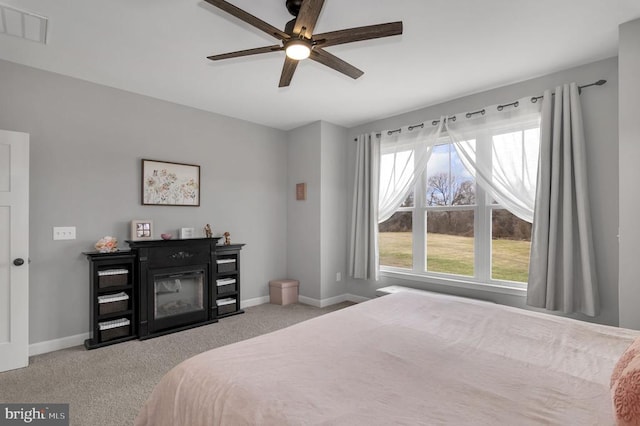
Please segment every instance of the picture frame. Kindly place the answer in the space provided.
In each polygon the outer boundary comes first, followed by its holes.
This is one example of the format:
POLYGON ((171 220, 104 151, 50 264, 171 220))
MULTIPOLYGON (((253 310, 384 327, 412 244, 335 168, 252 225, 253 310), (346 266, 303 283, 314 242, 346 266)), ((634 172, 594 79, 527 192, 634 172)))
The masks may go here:
POLYGON ((200 166, 188 164, 146 159, 142 159, 141 170, 141 200, 143 205, 186 206, 196 207, 200 206, 200 166))
POLYGON ((150 220, 132 220, 130 230, 130 241, 153 240, 153 222, 150 220))
POLYGON ((182 239, 190 239, 195 237, 195 229, 193 228, 180 228, 179 231, 179 238, 182 239))
POLYGON ((307 193, 306 187, 306 183, 297 183, 296 186, 296 200, 301 201, 307 200, 306 199, 306 191, 307 193))

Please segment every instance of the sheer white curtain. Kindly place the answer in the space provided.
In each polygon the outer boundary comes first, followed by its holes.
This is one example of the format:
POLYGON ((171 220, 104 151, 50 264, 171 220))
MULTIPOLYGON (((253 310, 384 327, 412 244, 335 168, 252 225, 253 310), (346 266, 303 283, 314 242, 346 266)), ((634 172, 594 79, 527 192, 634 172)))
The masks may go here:
POLYGON ((381 134, 381 155, 378 223, 383 222, 392 216, 396 210, 407 198, 413 189, 417 179, 423 174, 430 156, 431 148, 437 141, 442 131, 442 121, 434 125, 430 123, 419 126, 411 126, 391 131, 386 131, 381 134))
POLYGON ((462 162, 470 173, 474 175, 479 185, 497 202, 519 218, 531 223, 534 217, 535 193, 539 151, 540 102, 533 103, 529 97, 506 105, 493 105, 472 113, 458 114, 445 120, 446 134, 454 146, 462 162), (478 161, 481 155, 491 158, 482 158, 478 161))
POLYGON ((379 142, 373 135, 364 135, 358 138, 358 152, 352 222, 350 266, 351 277, 360 278, 378 278, 377 224, 390 218, 406 199, 425 170, 434 145, 446 143, 453 144, 463 164, 495 201, 515 215, 529 222, 533 222, 539 149, 541 102, 532 102, 530 98, 524 98, 510 104, 489 106, 478 112, 458 114, 426 122, 420 125, 382 132, 379 142), (374 164, 375 155, 360 146, 370 145, 378 149, 378 162, 374 164))
POLYGON ((592 317, 599 314, 599 298, 592 235, 586 167, 584 131, 578 86, 574 83, 556 87, 554 94, 549 90, 544 92, 541 127, 541 154, 537 188, 535 217, 532 233, 532 242, 527 299, 527 305, 568 313, 579 312, 592 317))
POLYGON ((392 131, 385 131, 379 138, 374 134, 360 135, 356 141, 356 171, 354 181, 354 194, 352 212, 350 244, 349 269, 350 276, 362 279, 378 279, 379 266, 378 245, 378 224, 389 218, 407 197, 413 188, 416 180, 423 172, 428 160, 430 151, 428 147, 434 144, 442 128, 442 122, 434 126, 411 126, 392 131))

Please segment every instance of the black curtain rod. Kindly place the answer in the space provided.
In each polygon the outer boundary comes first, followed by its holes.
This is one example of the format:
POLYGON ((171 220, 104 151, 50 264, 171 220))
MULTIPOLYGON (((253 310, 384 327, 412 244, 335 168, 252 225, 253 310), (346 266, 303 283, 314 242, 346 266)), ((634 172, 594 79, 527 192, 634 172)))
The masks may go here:
MULTIPOLYGON (((582 90, 582 89, 594 86, 600 86, 604 85, 607 81, 603 79, 602 79, 593 83, 580 86, 578 86, 579 92, 580 94, 582 90)), ((531 97, 531 102, 535 103, 539 99, 543 98, 543 95, 535 97, 531 97)), ((556 93, 552 93, 553 96, 556 93)))
MULTIPOLYGON (((584 85, 578 86, 579 92, 581 94, 582 89, 594 86, 601 86, 605 84, 607 80, 601 79, 596 82, 584 85)), ((497 106, 498 111, 502 111, 505 107, 510 106, 518 107, 520 102, 516 101, 511 103, 503 104, 497 106)), ((479 114, 484 115, 487 111, 484 109, 478 111, 466 113, 466 118, 470 118, 474 115, 479 114)), ((423 128, 425 123, 420 123, 420 124, 408 126, 408 129, 411 130, 418 127, 423 128)), ((536 97, 532 97, 531 100, 532 103, 536 103, 540 99, 541 99, 545 96, 541 95, 536 97)), ((401 129, 397 129, 386 132, 390 135, 401 132, 401 129)), ((433 126, 438 124, 440 120, 435 120, 431 122, 433 126)), ((456 116, 447 117, 453 121, 456 121, 456 116)), ((376 136, 380 137, 382 133, 377 133, 376 136)), ((357 138, 354 138, 354 141, 357 141, 357 138)), ((556 95, 553 92, 552 95, 556 95)))

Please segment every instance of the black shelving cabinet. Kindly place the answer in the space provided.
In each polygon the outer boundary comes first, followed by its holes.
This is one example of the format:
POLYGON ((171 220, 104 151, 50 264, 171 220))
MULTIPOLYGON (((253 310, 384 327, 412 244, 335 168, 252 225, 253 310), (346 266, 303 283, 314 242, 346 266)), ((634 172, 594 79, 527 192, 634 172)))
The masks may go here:
POLYGON ((90 264, 90 299, 91 337, 83 343, 88 350, 137 338, 136 325, 136 297, 135 254, 130 251, 121 251, 106 253, 95 252, 83 252, 90 264))
POLYGON ((217 318, 222 318, 228 316, 239 314, 244 312, 240 307, 240 251, 245 244, 233 244, 229 245, 217 245, 213 254, 213 270, 215 291, 211 291, 211 306, 217 310, 217 318))

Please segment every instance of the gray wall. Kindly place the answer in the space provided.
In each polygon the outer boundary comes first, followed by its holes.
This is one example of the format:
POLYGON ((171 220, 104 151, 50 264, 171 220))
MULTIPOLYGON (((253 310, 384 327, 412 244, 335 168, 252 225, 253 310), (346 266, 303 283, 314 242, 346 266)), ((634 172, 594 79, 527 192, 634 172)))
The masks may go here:
POLYGON ((620 308, 620 326, 631 328, 640 329, 640 310, 638 306, 640 299, 640 284, 638 278, 638 241, 640 241, 640 227, 638 223, 638 212, 640 208, 640 202, 638 198, 638 183, 640 179, 640 145, 639 141, 640 125, 640 19, 622 25, 620 29, 619 44, 620 84, 619 111, 619 153, 620 205, 620 279, 619 286, 620 308))
POLYGON ((287 258, 287 268, 288 278, 300 281, 300 294, 305 302, 321 306, 331 303, 331 298, 341 296, 346 293, 346 241, 347 223, 345 219, 347 211, 346 173, 347 169, 346 156, 346 129, 326 122, 316 122, 289 132, 288 167, 288 177, 287 258), (304 182, 307 184, 307 200, 298 202, 295 197, 295 184, 304 182), (336 273, 342 274, 342 279, 338 283, 336 273))
MULTIPOLYGON (((617 57, 605 60, 538 78, 484 92, 363 125, 349 130, 348 135, 350 141, 359 134, 417 124, 445 115, 476 110, 488 105, 509 102, 523 97, 542 94, 544 90, 561 84, 575 81, 579 84, 588 84, 602 78, 608 81, 605 86, 585 89, 581 97, 585 124, 588 162, 587 166, 591 196, 590 200, 593 225, 598 278, 602 304, 602 313, 595 321, 607 324, 618 324, 618 244, 617 240, 618 226, 618 142, 618 76, 617 57)), ((383 278, 380 282, 357 280, 350 280, 348 288, 351 294, 373 298, 376 288, 392 284, 403 284, 415 287, 489 300, 510 305, 524 307, 524 297, 450 287, 438 286, 432 283, 383 278)), ((349 158, 348 164, 353 166, 355 155, 355 143, 350 143, 348 152, 349 158)), ((349 182, 349 197, 353 191, 352 182, 349 182)), ((347 175, 354 176, 352 166, 347 175)), ((590 320, 587 316, 578 318, 590 320)))
POLYGON ((347 253, 346 249, 347 233, 347 223, 345 219, 348 213, 347 207, 348 203, 346 186, 347 176, 347 129, 322 121, 321 148, 321 209, 322 213, 321 224, 321 250, 322 256, 321 283, 321 298, 324 300, 342 295, 347 292, 346 266, 347 253), (338 272, 341 276, 341 281, 337 281, 338 272))
POLYGON ((89 300, 88 263, 80 252, 90 250, 98 239, 106 235, 114 235, 125 246, 124 240, 129 238, 129 221, 133 219, 153 219, 156 236, 165 231, 175 232, 179 227, 195 227, 198 231, 209 222, 217 235, 229 230, 233 243, 247 243, 242 253, 242 300, 263 297, 268 294, 267 277, 285 276, 286 270, 286 252, 279 248, 286 234, 287 134, 282 131, 6 62, 0 61, 0 128, 31 134, 30 168, 30 343, 39 342, 86 333, 89 329, 89 300), (148 158, 201 165, 201 207, 143 207, 140 202, 140 158, 148 158), (77 226, 77 239, 72 241, 52 241, 52 226, 77 226))
POLYGON ((299 280, 300 284, 299 292, 301 296, 319 300, 321 296, 321 231, 320 227, 321 219, 321 122, 316 122, 309 125, 295 129, 289 132, 288 147, 287 224, 286 245, 285 249, 287 254, 287 278, 299 280), (296 201, 295 190, 297 183, 306 183, 307 189, 307 196, 305 201, 296 201))

